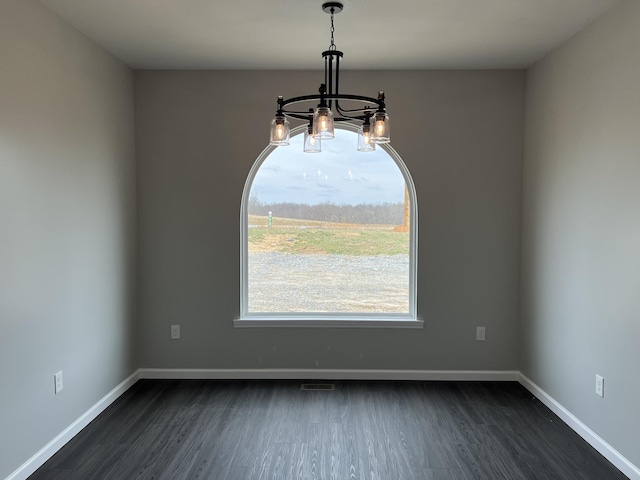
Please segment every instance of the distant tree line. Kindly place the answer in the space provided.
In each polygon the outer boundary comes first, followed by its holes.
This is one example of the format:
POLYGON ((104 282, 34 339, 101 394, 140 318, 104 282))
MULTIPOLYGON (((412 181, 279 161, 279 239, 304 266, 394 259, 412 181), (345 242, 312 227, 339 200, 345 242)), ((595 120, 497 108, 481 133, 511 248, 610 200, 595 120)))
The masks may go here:
POLYGON ((288 202, 270 204, 261 202, 256 196, 252 195, 249 200, 248 211, 249 215, 267 216, 270 210, 273 216, 278 217, 329 222, 360 224, 377 224, 400 225, 404 222, 404 203, 396 203, 365 204, 351 205, 339 205, 328 202, 314 205, 288 202))

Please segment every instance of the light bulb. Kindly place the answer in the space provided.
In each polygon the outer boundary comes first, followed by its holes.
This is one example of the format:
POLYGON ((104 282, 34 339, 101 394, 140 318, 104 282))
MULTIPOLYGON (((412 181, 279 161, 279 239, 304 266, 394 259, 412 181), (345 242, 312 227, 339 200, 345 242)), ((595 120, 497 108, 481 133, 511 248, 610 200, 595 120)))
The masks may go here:
POLYGON ((375 144, 372 142, 370 126, 368 123, 359 127, 358 136, 357 150, 361 152, 369 152, 375 150, 375 144))
POLYGON ((374 114, 373 118, 370 142, 374 144, 384 144, 390 142, 390 131, 389 116, 384 112, 379 111, 374 114))
POLYGON ((323 115, 319 117, 319 130, 323 132, 325 132, 327 129, 327 119, 326 115, 323 115))
POLYGON ((314 114, 312 126, 312 135, 320 140, 325 139, 330 139, 334 138, 334 120, 332 111, 326 106, 319 106, 316 110, 314 114))
POLYGON ((289 145, 290 133, 290 129, 288 120, 284 116, 277 114, 275 118, 271 121, 270 138, 270 145, 278 146, 281 145, 289 145))
POLYGON ((304 136, 303 151, 306 153, 321 153, 321 140, 314 137, 313 138, 311 126, 306 132, 305 130, 304 136))

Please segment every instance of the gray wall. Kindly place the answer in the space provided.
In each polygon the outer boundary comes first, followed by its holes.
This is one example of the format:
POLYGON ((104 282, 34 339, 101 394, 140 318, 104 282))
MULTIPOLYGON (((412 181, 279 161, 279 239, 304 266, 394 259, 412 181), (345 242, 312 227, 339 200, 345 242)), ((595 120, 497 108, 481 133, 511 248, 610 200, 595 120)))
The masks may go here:
POLYGON ((620 5, 530 69, 527 74, 523 227, 522 356, 520 370, 636 465, 640 465, 640 414, 640 384, 638 380, 640 325, 640 66, 640 2, 630 0, 620 5), (605 376, 605 399, 596 396, 594 391, 595 373, 605 376))
POLYGON ((139 270, 140 339, 138 364, 142 367, 173 368, 314 368, 377 369, 516 369, 518 312, 524 77, 523 71, 393 72, 347 72, 341 84, 344 92, 376 94, 379 89, 385 89, 393 125, 393 145, 408 166, 416 186, 419 210, 418 315, 426 321, 424 330, 326 329, 234 329, 231 321, 239 316, 239 215, 242 190, 250 168, 267 143, 269 122, 274 114, 276 95, 298 95, 317 90, 322 74, 317 72, 188 72, 136 71, 136 118, 140 257, 139 270), (169 325, 182 324, 182 340, 171 341, 169 325), (487 326, 487 342, 475 342, 475 326, 487 326))
POLYGON ((134 298, 135 237, 135 183, 133 97, 133 76, 130 70, 76 32, 35 1, 3 0, 0 4, 0 418, 0 478, 5 478, 134 371, 131 349, 134 298), (53 392, 53 374, 61 369, 64 374, 64 390, 56 396, 53 392))

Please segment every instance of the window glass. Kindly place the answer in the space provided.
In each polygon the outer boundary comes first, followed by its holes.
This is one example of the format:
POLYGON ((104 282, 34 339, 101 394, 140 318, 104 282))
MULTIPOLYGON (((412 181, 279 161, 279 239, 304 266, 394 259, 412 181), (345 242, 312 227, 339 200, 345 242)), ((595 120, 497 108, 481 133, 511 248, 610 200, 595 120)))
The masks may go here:
POLYGON ((275 148, 257 162, 248 181, 243 200, 243 213, 245 225, 243 276, 243 314, 260 316, 307 314, 347 318, 361 315, 391 317, 415 316, 414 283, 415 272, 411 222, 413 187, 408 185, 400 166, 390 153, 379 147, 373 152, 356 152, 357 134, 350 130, 336 129, 336 138, 322 143, 322 153, 302 153, 302 133, 291 137, 291 146, 275 148))

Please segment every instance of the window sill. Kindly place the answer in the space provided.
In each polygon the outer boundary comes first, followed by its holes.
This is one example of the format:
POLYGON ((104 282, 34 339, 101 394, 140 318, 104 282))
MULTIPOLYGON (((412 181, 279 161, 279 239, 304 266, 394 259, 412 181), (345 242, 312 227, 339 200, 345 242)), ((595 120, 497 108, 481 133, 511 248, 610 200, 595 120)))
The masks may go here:
POLYGON ((315 317, 305 318, 295 317, 297 318, 278 317, 273 317, 264 318, 258 317, 250 317, 238 319, 234 319, 234 328, 345 328, 399 328, 422 329, 424 326, 424 321, 419 319, 378 318, 368 318, 358 319, 353 317, 344 319, 336 318, 327 318, 315 317))

